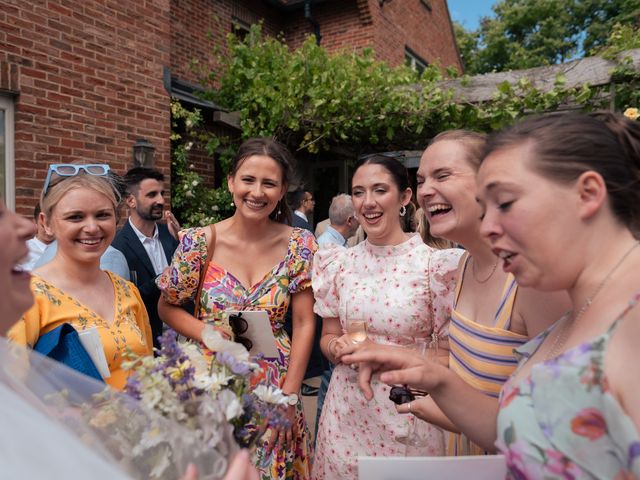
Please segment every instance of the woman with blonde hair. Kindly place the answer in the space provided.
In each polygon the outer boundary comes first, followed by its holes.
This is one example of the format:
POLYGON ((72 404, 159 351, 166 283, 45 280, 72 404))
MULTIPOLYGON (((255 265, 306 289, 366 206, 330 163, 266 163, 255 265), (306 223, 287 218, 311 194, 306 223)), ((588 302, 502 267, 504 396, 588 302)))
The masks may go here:
POLYGON ((45 230, 56 238, 58 245, 56 255, 52 261, 35 270, 31 279, 31 289, 35 297, 35 303, 9 332, 8 339, 33 347, 41 336, 66 323, 80 331, 95 327, 103 347, 110 374, 104 381, 118 390, 124 387, 128 373, 121 368, 125 352, 129 350, 140 355, 150 355, 152 351, 152 339, 147 313, 135 286, 113 273, 100 269, 100 258, 115 236, 117 207, 119 202, 119 194, 109 175, 109 166, 104 164, 56 164, 50 166, 40 201, 45 230))

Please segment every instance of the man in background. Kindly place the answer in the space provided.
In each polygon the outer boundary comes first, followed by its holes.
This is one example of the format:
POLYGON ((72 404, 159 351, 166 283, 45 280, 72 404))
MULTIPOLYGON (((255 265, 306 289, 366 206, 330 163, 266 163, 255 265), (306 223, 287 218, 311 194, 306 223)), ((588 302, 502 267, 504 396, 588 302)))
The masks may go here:
POLYGON ((359 225, 359 223, 356 218, 351 196, 344 194, 339 194, 332 199, 329 210, 329 224, 317 240, 320 248, 324 247, 329 244, 333 244, 343 246, 347 246, 347 240, 354 235, 359 225))
POLYGON ((34 208, 34 221, 37 227, 36 235, 31 239, 27 241, 27 245, 29 252, 27 259, 21 266, 26 271, 32 271, 34 268, 36 263, 40 258, 49 244, 50 244, 54 241, 54 237, 46 232, 44 225, 44 218, 40 214, 41 211, 39 201, 34 208))
POLYGON ((158 315, 157 308, 160 292, 155 283, 156 277, 167 267, 178 244, 177 235, 179 225, 170 212, 164 212, 164 175, 159 171, 144 167, 137 167, 128 171, 123 179, 126 187, 125 202, 129 210, 129 217, 112 242, 112 246, 121 251, 126 258, 132 282, 137 286, 148 313, 155 347, 159 347, 158 337, 162 334, 163 324, 158 315), (157 223, 164 218, 167 220, 167 224, 157 223))
POLYGON ((292 226, 306 229, 313 232, 312 226, 308 218, 314 210, 315 202, 311 193, 300 188, 293 192, 291 200, 291 206, 294 211, 292 218, 292 226))

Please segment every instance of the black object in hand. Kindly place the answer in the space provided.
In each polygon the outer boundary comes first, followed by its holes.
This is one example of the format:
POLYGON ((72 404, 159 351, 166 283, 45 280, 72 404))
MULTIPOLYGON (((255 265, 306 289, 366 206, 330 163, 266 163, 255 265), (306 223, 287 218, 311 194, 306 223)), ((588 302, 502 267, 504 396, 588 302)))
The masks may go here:
POLYGON ((393 402, 398 405, 407 403, 416 399, 414 395, 407 386, 393 386, 390 391, 389 398, 393 402))

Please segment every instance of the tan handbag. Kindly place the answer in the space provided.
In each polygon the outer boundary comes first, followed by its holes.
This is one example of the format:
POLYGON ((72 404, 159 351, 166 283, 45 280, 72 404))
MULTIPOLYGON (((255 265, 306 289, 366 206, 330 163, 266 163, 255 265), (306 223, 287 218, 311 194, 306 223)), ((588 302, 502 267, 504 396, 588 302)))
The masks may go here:
POLYGON ((212 224, 210 227, 211 236, 207 244, 207 254, 206 259, 200 270, 198 287, 196 295, 194 299, 195 304, 194 313, 194 317, 199 320, 199 316, 201 308, 201 301, 200 299, 204 281, 205 274, 208 269, 210 262, 212 258, 215 245, 216 233, 215 226, 212 224))

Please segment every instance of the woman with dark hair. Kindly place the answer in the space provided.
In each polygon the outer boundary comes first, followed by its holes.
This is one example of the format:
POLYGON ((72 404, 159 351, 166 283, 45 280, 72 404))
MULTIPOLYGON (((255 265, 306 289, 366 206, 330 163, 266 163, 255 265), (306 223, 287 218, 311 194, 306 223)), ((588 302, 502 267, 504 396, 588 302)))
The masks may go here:
POLYGON ((226 336, 231 332, 219 319, 225 310, 265 310, 268 314, 279 353, 277 358, 259 359, 262 369, 261 377, 254 379, 255 384, 265 383, 281 389, 289 398, 288 414, 291 425, 268 432, 268 444, 258 450, 257 465, 263 479, 287 478, 302 479, 308 478, 310 463, 309 433, 298 397, 311 349, 315 327, 311 281, 311 265, 317 245, 312 234, 305 230, 287 226, 291 213, 285 197, 292 172, 293 159, 284 145, 268 138, 251 138, 240 146, 227 179, 236 209, 233 216, 216 224, 181 232, 181 241, 171 264, 157 280, 162 293, 158 308, 161 319, 178 332, 200 343, 204 323, 214 323, 226 336), (284 315, 291 303, 294 335, 291 340, 284 330, 284 315), (195 318, 178 306, 192 300, 199 304, 199 317, 195 318), (209 255, 208 269, 200 275, 209 255), (202 282, 199 298, 195 298, 202 282))
POLYGON ((446 415, 470 438, 487 449, 495 446, 505 455, 511 478, 572 478, 627 479, 640 477, 640 389, 636 367, 640 361, 640 312, 637 307, 640 296, 640 250, 636 236, 640 218, 640 124, 615 114, 607 113, 595 115, 555 114, 530 118, 495 136, 489 143, 478 177, 478 192, 484 212, 481 231, 490 241, 495 254, 501 258, 503 271, 513 274, 519 285, 545 291, 566 290, 574 308, 519 349, 520 364, 502 389, 498 405, 469 387, 451 371, 425 359, 391 349, 370 349, 342 357, 345 362, 360 362, 362 387, 368 399, 373 394, 367 383, 372 371, 388 371, 380 377, 383 382, 407 384, 427 390, 446 415))
MULTIPOLYGON (((321 479, 352 479, 357 477, 357 456, 405 456, 408 447, 397 439, 407 437, 416 419, 399 416, 389 400, 389 387, 376 382, 377 399, 366 405, 354 384, 357 373, 339 361, 341 350, 358 338, 354 332, 348 333, 354 321, 362 322, 368 340, 375 343, 395 345, 407 343, 407 339, 418 337, 438 339, 446 336, 454 283, 454 275, 461 250, 435 250, 424 244, 419 234, 403 232, 400 219, 406 214, 411 192, 405 167, 395 159, 383 156, 372 156, 359 163, 352 179, 352 198, 358 221, 368 235, 365 241, 349 249, 336 246, 318 251, 314 265, 313 284, 316 301, 315 312, 324 319, 320 345, 324 354, 335 366, 320 419, 313 478, 321 479)), ((420 453, 426 455, 442 455, 444 451, 443 431, 430 425, 425 435, 426 444, 420 453)))

